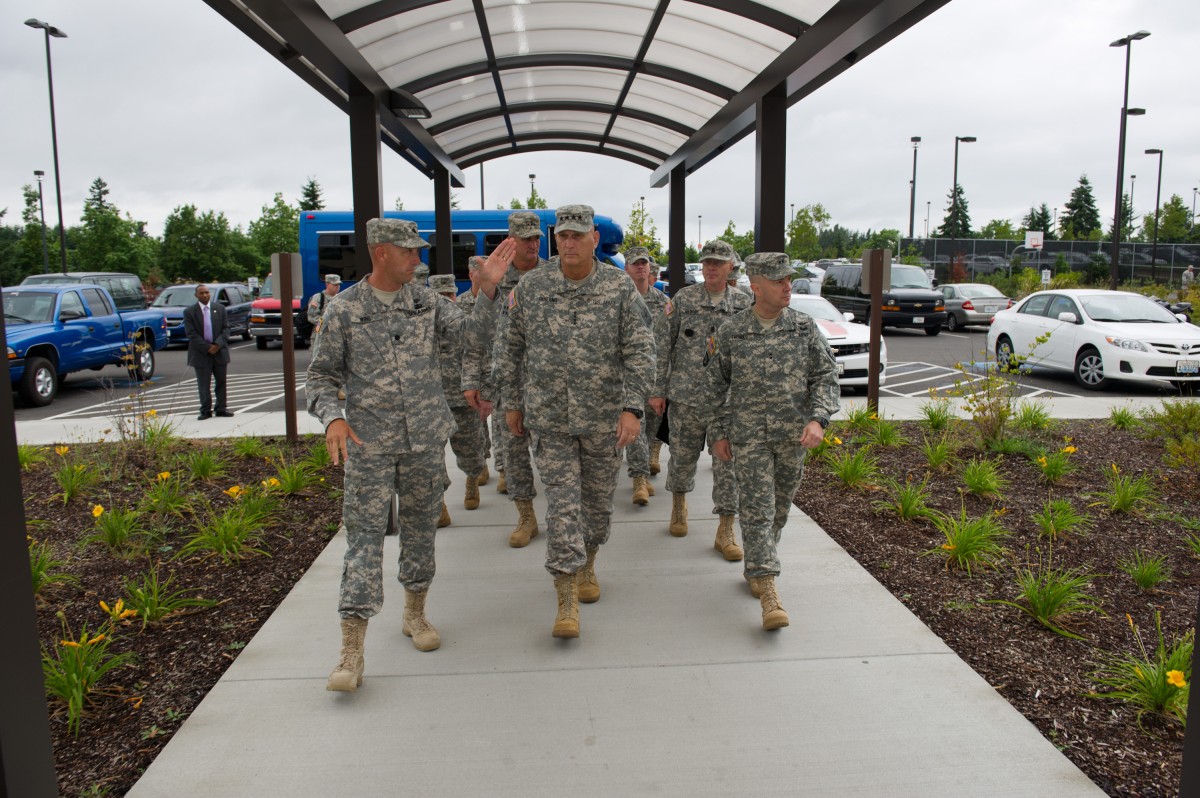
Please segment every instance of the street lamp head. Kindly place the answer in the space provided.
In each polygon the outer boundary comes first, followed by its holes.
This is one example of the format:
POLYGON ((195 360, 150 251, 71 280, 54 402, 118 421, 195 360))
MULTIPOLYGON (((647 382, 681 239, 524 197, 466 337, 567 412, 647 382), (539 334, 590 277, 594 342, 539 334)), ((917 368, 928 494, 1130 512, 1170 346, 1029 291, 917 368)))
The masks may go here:
POLYGON ((1128 116, 1138 116, 1145 115, 1146 111, 1142 108, 1129 108, 1124 112, 1128 116))
POLYGON ((32 18, 25 21, 26 25, 32 28, 45 30, 48 35, 58 38, 67 38, 67 34, 63 31, 47 23, 32 18))
POLYGON ((529 176, 528 176, 530 180, 534 180, 536 177, 536 175, 534 174, 529 174, 529 176))
POLYGON ((1150 149, 1146 149, 1145 154, 1157 155, 1161 155, 1163 152, 1163 150, 1158 148, 1154 148, 1150 149))
POLYGON ((923 139, 919 136, 913 136, 910 140, 914 147, 915 148, 923 139))
POLYGON ((39 183, 41 182, 45 174, 43 170, 34 170, 34 174, 39 183))
POLYGON ((956 136, 956 141, 967 143, 977 142, 977 138, 973 136, 966 136, 960 137, 956 136))
POLYGON ((1132 41, 1147 38, 1150 34, 1150 32, 1142 30, 1129 35, 1110 43, 1110 47, 1122 47, 1126 46, 1132 41))

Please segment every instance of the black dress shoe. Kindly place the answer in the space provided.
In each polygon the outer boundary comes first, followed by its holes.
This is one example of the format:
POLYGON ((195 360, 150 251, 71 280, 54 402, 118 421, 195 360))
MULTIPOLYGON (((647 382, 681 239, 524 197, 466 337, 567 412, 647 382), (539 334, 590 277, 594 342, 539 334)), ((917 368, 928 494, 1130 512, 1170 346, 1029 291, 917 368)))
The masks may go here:
POLYGON ((208 419, 212 417, 212 413, 202 413, 198 416, 198 420, 204 420, 208 419))
POLYGON ((226 417, 224 418, 234 417, 234 413, 224 410, 219 410, 214 414, 218 417, 226 417))

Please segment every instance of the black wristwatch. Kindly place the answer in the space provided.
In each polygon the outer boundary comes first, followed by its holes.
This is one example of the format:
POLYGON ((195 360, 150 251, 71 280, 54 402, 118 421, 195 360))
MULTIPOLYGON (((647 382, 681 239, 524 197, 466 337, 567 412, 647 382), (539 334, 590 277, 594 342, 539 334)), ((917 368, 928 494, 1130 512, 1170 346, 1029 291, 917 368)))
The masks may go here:
POLYGON ((631 414, 640 420, 644 418, 644 410, 636 408, 630 407, 626 407, 622 409, 622 412, 626 412, 631 414))
POLYGON ((827 428, 831 420, 827 417, 822 416, 818 416, 811 419, 820 425, 823 430, 827 428))

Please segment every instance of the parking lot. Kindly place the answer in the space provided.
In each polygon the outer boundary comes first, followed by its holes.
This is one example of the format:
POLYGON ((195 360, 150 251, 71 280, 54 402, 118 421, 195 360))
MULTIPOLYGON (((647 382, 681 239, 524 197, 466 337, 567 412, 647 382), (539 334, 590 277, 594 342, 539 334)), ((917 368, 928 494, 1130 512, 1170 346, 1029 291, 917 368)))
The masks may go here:
MULTIPOLYGON (((123 371, 115 367, 69 375, 53 405, 43 408, 26 407, 15 397, 16 420, 118 417, 153 409, 160 414, 190 414, 198 410, 194 374, 186 365, 186 348, 173 347, 158 353, 157 375, 135 402, 136 390, 123 371)), ((956 333, 944 332, 933 338, 920 331, 887 329, 884 334, 889 353, 888 380, 881 390, 881 398, 941 395, 982 378, 987 336, 982 328, 969 328, 956 333)), ((266 351, 257 350, 253 342, 233 344, 228 386, 228 405, 232 412, 285 410, 282 349, 275 343, 266 351)), ((1020 377, 1020 394, 1032 398, 1094 395, 1078 387, 1069 375, 1036 370, 1020 377)), ((1122 383, 1103 393, 1106 398, 1172 396, 1173 389, 1122 383)), ((301 348, 296 351, 297 402, 303 413, 303 383, 310 352, 301 348)))

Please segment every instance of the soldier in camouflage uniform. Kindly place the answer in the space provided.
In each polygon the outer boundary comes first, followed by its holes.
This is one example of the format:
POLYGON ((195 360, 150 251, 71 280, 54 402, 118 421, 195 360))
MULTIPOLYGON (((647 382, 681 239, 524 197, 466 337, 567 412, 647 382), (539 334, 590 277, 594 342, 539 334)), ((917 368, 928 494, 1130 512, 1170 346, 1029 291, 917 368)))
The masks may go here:
MULTIPOLYGON (((649 480, 650 475, 659 473, 658 454, 661 443, 657 436, 662 417, 647 403, 641 431, 638 437, 627 449, 628 475, 633 481, 633 503, 644 506, 655 492, 649 480)), ((652 285, 658 268, 646 247, 631 247, 624 253, 626 269, 648 309, 651 317, 652 331, 663 317, 668 301, 667 296, 652 285)))
MULTIPOLYGON (((464 507, 469 510, 477 509, 480 501, 478 478, 484 467, 483 450, 483 422, 478 413, 465 399, 462 389, 462 341, 442 337, 439 341, 439 357, 444 395, 453 416, 456 428, 450 437, 450 447, 455 456, 457 468, 467 476, 464 497, 464 507)), ((452 274, 438 274, 430 277, 430 288, 438 293, 445 301, 454 302, 457 295, 457 284, 452 274)), ((450 481, 447 473, 443 484, 448 488, 450 481)))
MULTIPOLYGON (((688 534, 686 493, 693 491, 697 461, 709 436, 709 428, 715 419, 718 401, 712 394, 703 364, 708 342, 720 325, 752 305, 752 297, 739 289, 727 287, 726 278, 736 258, 733 246, 718 238, 705 244, 700 253, 704 282, 682 288, 669 302, 657 335, 658 357, 656 389, 650 405, 661 415, 669 399, 670 457, 666 487, 672 494, 672 512, 669 528, 670 535, 681 537, 688 534)), ((743 555, 736 541, 733 522, 737 509, 737 489, 733 469, 729 464, 714 459, 713 512, 720 516, 714 547, 729 561, 740 561, 743 555)))
MULTIPOLYGON (((322 292, 315 294, 311 297, 307 307, 306 316, 313 329, 312 342, 313 350, 317 346, 321 329, 320 320, 326 306, 340 291, 341 277, 336 274, 328 274, 324 276, 325 288, 322 292)), ((341 400, 345 399, 344 389, 339 389, 337 397, 341 400)))
MULTIPOLYGON (((513 437, 505 424, 497 430, 497 448, 502 451, 504 468, 499 478, 518 511, 517 525, 509 535, 509 545, 518 548, 526 546, 540 532, 531 500, 537 495, 535 484, 528 436, 513 437)), ((483 413, 494 412, 502 417, 508 409, 523 409, 518 405, 511 407, 502 404, 494 407, 498 398, 497 382, 499 378, 495 373, 496 343, 502 339, 506 319, 502 314, 493 330, 484 330, 478 338, 469 341, 463 360, 463 389, 468 401, 483 413)), ((505 303, 521 279, 547 264, 539 255, 541 235, 541 221, 537 214, 527 211, 517 211, 509 215, 509 237, 518 243, 512 262, 498 288, 499 302, 505 303)))
MULTIPOLYGON (((393 219, 371 219, 367 224, 367 243, 373 267, 371 274, 341 294, 324 312, 322 341, 311 359, 305 388, 309 413, 322 421, 333 464, 345 460, 343 517, 347 542, 339 602, 342 630, 341 659, 327 682, 329 690, 354 691, 362 681, 363 643, 368 619, 382 608, 382 549, 392 496, 399 494, 400 565, 398 578, 406 590, 402 630, 422 652, 438 648, 441 639, 424 614, 425 595, 434 575, 434 533, 443 491, 444 450, 454 422, 443 393, 438 358, 438 341, 457 337, 495 309, 491 302, 480 302, 468 324, 458 307, 412 281, 420 249, 429 246, 418 234, 415 222, 393 219), (338 386, 347 385, 349 397, 344 412, 335 394, 338 386)), ((506 240, 483 270, 481 293, 492 296, 514 244, 506 240)))
POLYGON ((591 206, 571 205, 557 208, 555 234, 560 264, 532 271, 515 287, 506 306, 506 325, 496 361, 501 401, 511 433, 531 439, 534 457, 548 497, 546 568, 554 578, 559 607, 552 634, 556 637, 579 636, 578 601, 597 601, 601 590, 594 573, 598 547, 608 540, 621 449, 636 440, 654 372, 654 348, 648 311, 629 275, 593 257, 599 239, 591 206))
POLYGON ((770 630, 787 626, 789 621, 776 592, 775 579, 781 572, 776 548, 803 473, 804 450, 819 445, 832 415, 838 411, 840 394, 834 354, 812 318, 789 307, 792 268, 786 253, 755 253, 745 260, 756 302, 752 309, 723 324, 716 332, 706 367, 716 393, 724 399, 714 429, 714 454, 723 461, 733 462, 739 491, 740 523, 745 550, 744 573, 753 594, 761 599, 763 629, 770 630))
MULTIPOLYGON (((473 311, 479 289, 478 280, 478 270, 486 259, 478 256, 472 256, 467 263, 471 282, 471 287, 458 296, 456 300, 464 315, 470 316, 473 311)), ((493 429, 496 423, 496 414, 492 413, 489 417, 481 418, 481 431, 483 443, 483 450, 484 466, 477 479, 477 485, 481 487, 489 483, 490 475, 486 461, 492 457, 492 436, 489 430, 489 421, 493 429)), ((498 448, 496 464, 498 471, 503 472, 503 461, 498 448)), ((497 490, 503 494, 506 490, 497 490)))

